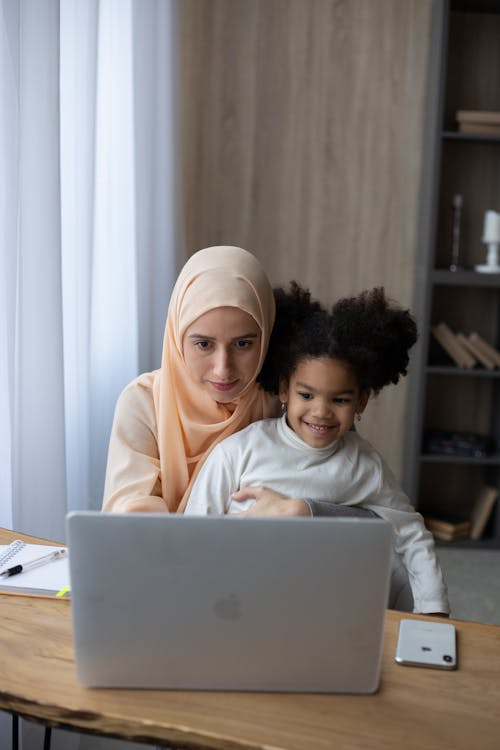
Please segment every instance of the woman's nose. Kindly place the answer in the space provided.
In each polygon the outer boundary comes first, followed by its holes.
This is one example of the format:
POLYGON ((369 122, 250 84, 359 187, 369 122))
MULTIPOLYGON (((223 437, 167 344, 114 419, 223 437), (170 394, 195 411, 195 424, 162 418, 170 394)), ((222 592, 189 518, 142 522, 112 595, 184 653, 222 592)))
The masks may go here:
POLYGON ((214 357, 214 361, 213 368, 216 375, 222 378, 226 377, 230 374, 231 370, 231 360, 229 352, 225 349, 221 348, 215 352, 214 357))

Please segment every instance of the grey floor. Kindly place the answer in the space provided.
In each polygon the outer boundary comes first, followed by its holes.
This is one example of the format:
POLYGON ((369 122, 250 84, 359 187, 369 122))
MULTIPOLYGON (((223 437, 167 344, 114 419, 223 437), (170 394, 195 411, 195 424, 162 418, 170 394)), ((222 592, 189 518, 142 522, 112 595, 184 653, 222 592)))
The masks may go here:
POLYGON ((465 548, 438 547, 437 551, 448 588, 452 618, 500 625, 500 550, 485 550, 465 548))

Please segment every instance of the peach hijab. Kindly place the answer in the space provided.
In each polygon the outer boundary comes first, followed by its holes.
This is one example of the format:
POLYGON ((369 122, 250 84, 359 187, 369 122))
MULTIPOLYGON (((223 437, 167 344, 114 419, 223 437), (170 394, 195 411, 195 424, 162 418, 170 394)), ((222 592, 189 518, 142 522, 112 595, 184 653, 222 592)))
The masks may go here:
POLYGON ((264 360, 275 315, 274 297, 270 283, 259 261, 250 253, 241 248, 229 246, 217 246, 201 250, 191 256, 181 271, 173 290, 169 305, 164 338, 161 368, 154 375, 153 394, 158 430, 158 441, 163 497, 170 512, 183 512, 188 500, 191 484, 211 449, 221 440, 255 421, 273 413, 273 400, 254 382, 264 360), (261 346, 258 366, 251 380, 232 404, 218 404, 191 376, 183 357, 183 337, 186 330, 198 317, 213 309, 227 306, 239 308, 252 316, 261 329, 261 346))

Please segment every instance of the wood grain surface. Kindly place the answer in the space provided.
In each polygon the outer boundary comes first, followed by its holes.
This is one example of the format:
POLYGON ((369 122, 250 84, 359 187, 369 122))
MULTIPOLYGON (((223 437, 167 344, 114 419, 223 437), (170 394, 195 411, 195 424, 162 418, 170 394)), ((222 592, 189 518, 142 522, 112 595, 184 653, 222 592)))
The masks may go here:
MULTIPOLYGON (((0 595, 0 708, 33 718, 49 725, 67 727, 154 744, 169 743, 181 748, 199 748, 218 750, 319 750, 372 748, 376 750, 438 748, 497 750, 500 733, 500 627, 457 621, 459 668, 454 672, 399 666, 393 660, 400 614, 389 610, 387 614, 380 692, 369 696, 166 691, 89 689, 78 684, 75 673, 71 623, 71 606, 69 602, 16 596, 0 595)), ((1 530, 0 543, 6 543, 17 535, 1 530)))
MULTIPOLYGON (((390 296, 411 307, 417 263, 422 263, 418 237, 427 89, 433 12, 442 0, 251 0, 182 0, 182 168, 185 235, 188 253, 212 244, 238 244, 252 251, 262 260, 274 285, 296 279, 326 303, 372 286, 383 285, 390 296)), ((402 474, 402 452, 405 432, 406 380, 395 388, 389 387, 368 408, 359 427, 362 434, 377 445, 399 478, 402 474)))

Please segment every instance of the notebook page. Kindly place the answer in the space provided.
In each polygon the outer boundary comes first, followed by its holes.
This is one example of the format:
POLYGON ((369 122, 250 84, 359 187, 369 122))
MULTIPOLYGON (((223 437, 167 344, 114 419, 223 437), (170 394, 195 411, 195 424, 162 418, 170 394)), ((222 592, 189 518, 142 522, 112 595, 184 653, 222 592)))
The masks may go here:
MULTIPOLYGON (((0 592, 11 593, 37 594, 42 595, 55 596, 62 590, 69 586, 70 581, 68 559, 57 559, 45 564, 9 577, 0 577, 0 592)), ((12 545, 0 545, 0 572, 15 565, 23 564, 61 548, 57 546, 31 544, 25 544, 12 555, 12 545), (1 564, 5 560, 7 564, 1 564)))

